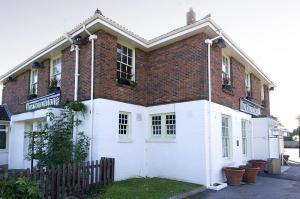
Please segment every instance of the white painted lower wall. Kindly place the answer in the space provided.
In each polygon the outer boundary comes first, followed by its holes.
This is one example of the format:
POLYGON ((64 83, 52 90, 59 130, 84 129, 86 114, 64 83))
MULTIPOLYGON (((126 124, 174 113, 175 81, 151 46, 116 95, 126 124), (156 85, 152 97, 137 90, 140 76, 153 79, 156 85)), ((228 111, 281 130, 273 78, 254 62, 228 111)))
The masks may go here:
MULTIPOLYGON (((155 106, 146 107, 104 99, 94 99, 94 123, 92 159, 97 161, 102 157, 110 157, 115 158, 115 180, 121 180, 133 177, 143 176, 156 177, 163 177, 201 184, 208 186, 210 183, 209 173, 211 168, 212 178, 212 183, 225 181, 222 170, 223 166, 238 166, 244 164, 253 157, 252 133, 249 138, 249 153, 246 158, 242 154, 242 142, 241 121, 242 119, 251 121, 251 116, 247 114, 213 103, 211 104, 212 116, 211 144, 212 154, 209 154, 208 115, 208 101, 204 100, 186 102, 155 106), (152 139, 150 127, 150 115, 175 112, 176 116, 176 139, 152 139), (222 114, 226 115, 231 117, 231 157, 227 160, 223 159, 222 154, 222 143, 221 118, 222 114), (118 133, 119 123, 118 119, 120 111, 130 113, 131 118, 130 123, 130 135, 129 139, 120 139, 118 133), (208 157, 211 157, 211 165, 208 157), (239 140, 239 146, 236 145, 239 140)), ((24 130, 28 121, 35 121, 43 117, 29 117, 26 112, 24 115, 17 115, 11 124, 9 163, 9 168, 28 168, 28 163, 24 162, 24 154, 23 149, 24 143, 24 130)), ((90 126, 91 122, 89 113, 90 101, 85 101, 87 108, 87 114, 81 118, 83 122, 78 130, 83 131, 89 136, 91 136, 90 126)), ((32 115, 46 116, 44 114, 30 113, 32 115)))

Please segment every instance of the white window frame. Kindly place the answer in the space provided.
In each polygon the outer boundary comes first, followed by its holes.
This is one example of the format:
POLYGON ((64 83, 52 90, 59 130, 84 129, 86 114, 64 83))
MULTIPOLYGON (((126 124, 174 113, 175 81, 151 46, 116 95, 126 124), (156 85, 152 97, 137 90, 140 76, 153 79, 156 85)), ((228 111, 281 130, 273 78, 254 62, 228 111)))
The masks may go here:
MULTIPOLYGON (((129 67, 131 68, 131 73, 132 77, 129 79, 127 80, 135 81, 135 69, 136 71, 135 66, 135 48, 132 46, 121 41, 118 41, 117 44, 117 75, 118 73, 118 72, 123 73, 125 73, 121 70, 119 70, 118 65, 118 64, 122 64, 126 66, 126 70, 128 66, 129 67), (130 66, 128 63, 129 54, 128 56, 128 51, 127 49, 127 54, 125 54, 121 53, 122 56, 124 55, 127 56, 127 63, 122 62, 122 58, 121 56, 121 60, 118 60, 118 45, 122 45, 121 46, 131 50, 132 52, 132 57, 130 57, 132 60, 132 62, 130 66)), ((121 74, 120 76, 117 76, 117 78, 121 78, 121 74)))
POLYGON ((265 99, 265 91, 264 84, 261 84, 261 101, 264 101, 265 99))
POLYGON ((250 155, 251 147, 251 122, 249 120, 243 119, 241 121, 241 129, 242 145, 242 154, 244 158, 248 158, 250 155))
POLYGON ((151 114, 150 117, 150 138, 153 139, 175 139, 176 137, 176 116, 175 112, 171 112, 169 113, 151 114), (153 134, 153 128, 157 126, 158 125, 153 125, 153 117, 159 117, 161 118, 161 122, 160 126, 161 134, 153 134), (172 124, 167 124, 167 116, 170 116, 175 117, 171 119, 172 123, 171 121, 172 124), (173 132, 172 134, 168 134, 168 130, 174 131, 173 132))
POLYGON ((61 78, 62 68, 62 64, 61 55, 55 55, 57 56, 53 56, 50 61, 50 84, 52 79, 53 80, 55 77, 60 76, 60 80, 58 82, 57 87, 60 87, 61 85, 61 78), (60 60, 60 73, 53 74, 53 66, 54 68, 53 62, 56 60, 60 60))
POLYGON ((225 115, 222 114, 221 119, 221 129, 222 147, 222 158, 225 160, 231 160, 232 158, 232 124, 232 120, 231 116, 225 115), (223 125, 223 119, 227 119, 228 121, 228 125, 227 127, 223 125), (224 130, 227 129, 227 136, 226 133, 222 131, 224 130), (227 143, 227 146, 223 145, 226 143, 227 143))
POLYGON ((129 112, 119 111, 118 118, 118 136, 120 141, 129 141, 131 138, 131 113, 129 112), (126 115, 127 117, 127 124, 125 124, 119 121, 121 120, 120 115, 126 115), (121 134, 120 131, 125 129, 121 128, 121 125, 125 125, 127 128, 126 127, 126 132, 125 134, 121 134))
POLYGON ((30 82, 30 94, 37 94, 38 92, 38 69, 31 69, 30 82), (34 80, 33 77, 35 71, 36 73, 36 82, 32 81, 34 80), (34 84, 36 87, 35 91, 34 93, 33 86, 34 84))
POLYGON ((222 78, 221 76, 222 80, 222 85, 227 85, 231 85, 231 72, 230 57, 223 53, 222 54, 222 78), (228 83, 226 84, 224 81, 226 77, 228 79, 228 83))
POLYGON ((5 134, 5 140, 6 138, 5 143, 5 148, 1 149, 0 147, 0 152, 7 152, 8 150, 8 142, 9 144, 8 140, 9 134, 8 136, 9 129, 9 125, 8 124, 0 123, 0 125, 6 126, 5 127, 5 129, 0 129, 0 132, 4 132, 5 134))
POLYGON ((245 93, 247 97, 249 93, 249 96, 251 96, 251 86, 252 88, 251 81, 251 73, 247 71, 245 71, 245 93))

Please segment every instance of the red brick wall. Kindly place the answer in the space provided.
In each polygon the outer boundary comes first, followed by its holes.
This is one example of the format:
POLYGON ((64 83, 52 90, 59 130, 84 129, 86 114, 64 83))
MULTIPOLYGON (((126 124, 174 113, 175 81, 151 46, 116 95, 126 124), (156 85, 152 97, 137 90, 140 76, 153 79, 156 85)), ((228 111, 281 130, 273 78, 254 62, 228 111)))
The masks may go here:
MULTIPOLYGON (((204 99, 208 99, 207 62, 207 46, 204 41, 207 38, 205 34, 199 34, 178 42, 150 52, 144 52, 139 49, 135 49, 136 77, 137 86, 133 87, 119 84, 116 80, 116 52, 117 38, 103 31, 96 32, 98 38, 95 42, 95 63, 94 98, 101 98, 119 101, 146 106, 185 101, 204 99)), ((245 76, 244 67, 233 58, 231 60, 232 83, 234 88, 233 93, 227 93, 223 91, 221 80, 221 50, 216 47, 212 47, 211 61, 212 75, 212 101, 239 110, 239 98, 245 96, 245 76)), ((13 113, 23 112, 26 106, 22 103, 26 101, 28 92, 30 75, 28 71, 17 78, 16 82, 8 82, 4 92, 4 102, 8 103, 13 113), (20 92, 13 93, 19 90, 22 88, 20 92)), ((70 46, 62 51, 62 80, 61 84, 62 104, 67 100, 73 100, 74 94, 75 51, 70 52, 70 46)), ((91 48, 90 42, 84 38, 84 43, 80 48, 79 88, 78 95, 79 100, 86 100, 90 99, 90 80, 91 48)), ((38 96, 46 95, 48 90, 50 71, 50 61, 46 59, 43 63, 44 67, 39 69, 38 96)), ((260 102, 260 80, 252 75, 253 95, 255 102, 260 102)), ((263 111, 265 114, 269 114, 269 108, 263 111)), ((266 99, 269 100, 268 95, 268 91, 266 91, 266 99)))
POLYGON ((148 83, 147 90, 147 105, 153 105, 160 104, 193 100, 206 99, 208 98, 207 92, 208 88, 207 83, 207 69, 206 65, 207 59, 206 45, 204 41, 206 37, 203 33, 189 38, 170 45, 154 51, 150 52, 149 55, 147 70, 147 79, 148 83))
POLYGON ((5 102, 8 106, 10 111, 15 114, 17 113, 21 113, 25 111, 25 105, 23 104, 27 99, 29 93, 30 75, 30 71, 27 71, 23 73, 16 77, 15 77, 13 81, 10 81, 4 84, 3 95, 3 105, 5 102))

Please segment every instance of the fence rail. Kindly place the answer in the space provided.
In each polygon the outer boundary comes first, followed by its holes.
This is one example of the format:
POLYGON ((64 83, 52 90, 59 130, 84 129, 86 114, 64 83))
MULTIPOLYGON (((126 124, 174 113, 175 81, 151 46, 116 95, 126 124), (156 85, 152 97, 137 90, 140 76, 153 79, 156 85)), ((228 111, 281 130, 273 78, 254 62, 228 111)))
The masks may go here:
POLYGON ((24 176, 30 179, 37 181, 39 187, 43 193, 43 198, 48 199, 50 198, 53 199, 61 198, 72 195, 82 195, 87 193, 92 189, 99 190, 103 186, 111 185, 114 181, 114 168, 115 162, 113 158, 101 158, 101 160, 94 161, 82 163, 67 164, 59 165, 53 167, 37 168, 20 171, 8 172, 4 177, 19 177, 24 176))

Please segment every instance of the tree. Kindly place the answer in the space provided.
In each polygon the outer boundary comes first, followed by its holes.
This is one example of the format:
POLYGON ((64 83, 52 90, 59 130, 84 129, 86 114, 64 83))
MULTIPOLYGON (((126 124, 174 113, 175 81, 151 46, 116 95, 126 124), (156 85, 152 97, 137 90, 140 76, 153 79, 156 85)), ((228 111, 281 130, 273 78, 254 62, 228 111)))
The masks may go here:
MULTIPOLYGON (((49 166, 66 163, 81 162, 85 160, 88 154, 89 144, 89 138, 82 132, 78 132, 76 142, 74 142, 73 137, 73 129, 79 126, 83 122, 75 117, 76 112, 70 108, 72 106, 67 106, 62 110, 61 110, 59 115, 56 115, 52 112, 47 114, 48 121, 44 126, 39 127, 38 131, 30 132, 25 132, 26 137, 30 140, 34 140, 34 142, 30 142, 28 149, 28 154, 26 158, 29 160, 37 159, 40 166, 49 166)), ((76 102, 77 104, 80 102, 76 102)))

